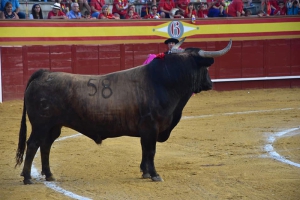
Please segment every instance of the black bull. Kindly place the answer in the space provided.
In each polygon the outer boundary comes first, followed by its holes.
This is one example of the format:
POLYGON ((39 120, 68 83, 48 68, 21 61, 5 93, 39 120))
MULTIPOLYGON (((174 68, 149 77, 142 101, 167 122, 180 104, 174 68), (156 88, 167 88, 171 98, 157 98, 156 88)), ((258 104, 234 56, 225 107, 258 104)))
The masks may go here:
POLYGON ((212 65, 214 61, 213 57, 220 56, 228 52, 231 47, 231 41, 225 49, 213 52, 203 51, 197 48, 188 48, 179 53, 168 54, 163 58, 157 58, 147 65, 141 66, 127 70, 100 76, 94 75, 80 75, 42 70, 36 72, 29 78, 24 98, 24 105, 19 136, 19 142, 16 157, 16 166, 21 164, 26 146, 26 111, 32 126, 32 131, 28 140, 24 167, 21 175, 24 176, 24 184, 31 184, 31 168, 34 157, 39 147, 41 153, 42 173, 48 182, 54 180, 49 164, 49 156, 51 145, 60 135, 62 126, 71 128, 87 136, 99 144, 105 139, 122 136, 140 137, 142 149, 142 160, 140 166, 144 178, 150 178, 155 181, 163 181, 155 170, 154 159, 156 148, 156 142, 163 142, 168 139, 172 130, 178 123, 181 117, 183 109, 192 94, 212 89, 212 83, 208 73, 208 67, 212 65))

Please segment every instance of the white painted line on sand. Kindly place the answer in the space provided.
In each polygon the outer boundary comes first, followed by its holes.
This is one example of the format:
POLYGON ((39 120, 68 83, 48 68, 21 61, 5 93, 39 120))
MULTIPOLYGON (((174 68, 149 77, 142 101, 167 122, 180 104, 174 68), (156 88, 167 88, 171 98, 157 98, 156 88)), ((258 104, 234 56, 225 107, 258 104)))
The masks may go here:
MULTIPOLYGON (((296 128, 293 128, 286 130, 275 133, 277 134, 273 134, 267 138, 267 143, 264 148, 264 150, 268 152, 269 156, 274 159, 287 164, 300 168, 300 164, 295 162, 293 162, 285 158, 276 152, 273 147, 273 143, 277 140, 276 139, 283 137, 285 135, 294 131, 300 130, 300 127, 296 128)), ((298 134, 300 133, 295 133, 298 134)))
POLYGON ((300 110, 300 108, 280 108, 282 109, 265 110, 255 110, 251 111, 235 112, 224 113, 216 114, 207 115, 195 116, 184 116, 181 118, 182 120, 191 119, 203 118, 219 116, 238 115, 236 114, 245 114, 262 113, 266 112, 283 111, 292 110, 296 109, 300 110))
MULTIPOLYGON (((91 200, 90 198, 78 195, 70 191, 64 189, 59 186, 54 182, 44 181, 44 183, 48 188, 53 189, 53 190, 71 198, 81 200, 91 200)), ((38 173, 38 171, 35 167, 33 163, 32 165, 32 172, 31 170, 32 175, 35 179, 39 181, 42 180, 42 176, 38 173)), ((76 137, 81 135, 83 135, 79 133, 72 135, 63 137, 56 140, 57 141, 61 141, 67 139, 76 137)), ((38 155, 34 156, 37 157, 37 156, 38 155)))

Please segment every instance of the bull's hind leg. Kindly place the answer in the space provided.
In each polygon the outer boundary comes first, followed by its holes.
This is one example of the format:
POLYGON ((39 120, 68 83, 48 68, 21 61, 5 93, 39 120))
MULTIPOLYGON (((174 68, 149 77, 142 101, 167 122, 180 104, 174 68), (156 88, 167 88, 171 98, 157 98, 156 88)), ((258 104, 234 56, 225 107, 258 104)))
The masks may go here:
POLYGON ((31 180, 31 168, 33 160, 38 148, 39 148, 39 142, 34 135, 32 131, 30 138, 29 136, 29 138, 27 142, 27 147, 25 160, 23 169, 21 175, 22 176, 24 177, 24 181, 23 179, 24 184, 30 184, 34 183, 31 180))
POLYGON ((61 127, 53 127, 49 135, 48 133, 44 139, 43 137, 43 141, 40 146, 41 157, 42 167, 42 175, 45 175, 47 181, 54 181, 55 179, 52 173, 51 173, 49 161, 50 150, 52 145, 55 140, 56 139, 60 136, 61 132, 61 127))

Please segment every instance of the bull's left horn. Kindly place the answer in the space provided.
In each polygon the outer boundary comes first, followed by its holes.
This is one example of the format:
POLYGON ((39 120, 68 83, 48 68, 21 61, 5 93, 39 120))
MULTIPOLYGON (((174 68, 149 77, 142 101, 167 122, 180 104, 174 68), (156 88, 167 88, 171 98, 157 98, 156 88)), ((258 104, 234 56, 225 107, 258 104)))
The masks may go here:
POLYGON ((186 37, 184 38, 175 45, 172 47, 171 51, 174 49, 178 49, 183 43, 185 41, 186 37))
POLYGON ((232 39, 231 38, 227 46, 227 47, 224 48, 224 49, 217 51, 207 51, 201 50, 198 52, 200 56, 205 57, 210 57, 212 58, 221 56, 227 53, 231 48, 232 43, 232 39))

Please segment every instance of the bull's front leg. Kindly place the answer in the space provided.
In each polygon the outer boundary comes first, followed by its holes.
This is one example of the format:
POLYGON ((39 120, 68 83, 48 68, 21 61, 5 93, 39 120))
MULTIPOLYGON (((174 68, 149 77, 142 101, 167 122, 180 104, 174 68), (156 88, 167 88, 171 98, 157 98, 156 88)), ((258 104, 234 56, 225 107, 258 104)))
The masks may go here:
POLYGON ((145 119, 141 120, 139 128, 139 132, 141 137, 142 155, 142 161, 140 167, 143 173, 143 178, 150 178, 154 181, 163 181, 163 180, 156 171, 154 163, 154 159, 156 151, 157 130, 157 129, 150 117, 147 118, 151 120, 152 121, 147 121, 147 119, 145 119))

